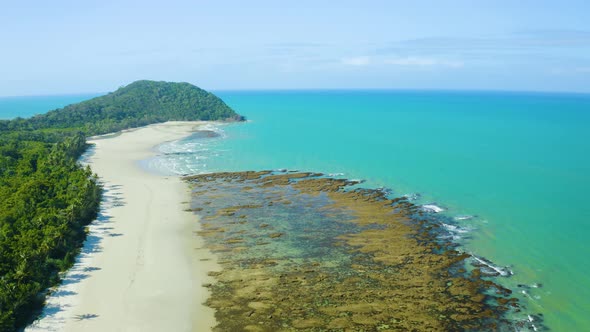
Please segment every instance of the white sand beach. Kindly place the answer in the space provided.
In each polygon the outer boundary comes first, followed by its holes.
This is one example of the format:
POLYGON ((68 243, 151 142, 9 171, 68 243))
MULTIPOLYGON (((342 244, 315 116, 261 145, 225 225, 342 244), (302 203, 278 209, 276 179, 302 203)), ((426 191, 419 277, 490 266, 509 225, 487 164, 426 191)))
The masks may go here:
POLYGON ((49 298, 41 318, 26 329, 26 331, 207 331, 215 325, 214 311, 202 304, 208 296, 208 290, 201 285, 212 281, 207 275, 208 271, 217 269, 214 257, 205 250, 195 250, 201 247, 200 239, 193 234, 199 227, 197 217, 186 211, 190 199, 188 186, 177 177, 152 174, 142 169, 137 162, 155 155, 153 147, 164 142, 180 139, 188 135, 199 122, 168 122, 91 140, 95 146, 94 151, 88 154, 87 161, 103 182, 106 190, 100 216, 89 228, 88 239, 75 265, 64 277, 64 281, 49 298))

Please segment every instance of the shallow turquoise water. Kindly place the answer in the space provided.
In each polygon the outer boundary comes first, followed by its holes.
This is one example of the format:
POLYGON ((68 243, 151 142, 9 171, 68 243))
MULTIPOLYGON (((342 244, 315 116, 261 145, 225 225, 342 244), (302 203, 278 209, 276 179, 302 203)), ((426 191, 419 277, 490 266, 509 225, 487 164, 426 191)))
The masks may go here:
POLYGON ((221 126, 225 137, 211 140, 193 139, 162 148, 189 153, 172 156, 169 161, 179 173, 272 169, 284 168, 331 173, 344 173, 345 177, 367 179, 367 186, 383 186, 391 188, 398 194, 422 192, 422 203, 434 201, 448 209, 447 215, 476 214, 478 218, 463 222, 466 228, 474 229, 464 244, 466 250, 489 258, 501 266, 510 266, 516 274, 510 278, 502 278, 502 282, 521 292, 529 311, 544 313, 548 326, 559 331, 590 330, 587 314, 590 310, 590 251, 586 244, 590 235, 590 205, 587 200, 590 183, 590 95, 576 95, 462 92, 317 91, 313 92, 217 92, 227 103, 249 119, 249 123, 221 126), (523 289, 515 285, 541 283, 543 288, 523 289))
POLYGON ((54 96, 34 96, 12 97, 0 97, 0 120, 5 119, 11 119, 17 117, 27 118, 37 114, 47 113, 47 111, 62 107, 98 96, 100 94, 78 94, 74 95, 54 96))
MULTIPOLYGON (((590 204, 587 200, 590 183, 590 95, 481 92, 359 91, 237 92, 223 91, 216 93, 250 122, 212 127, 222 133, 222 137, 211 139, 196 138, 163 145, 160 150, 169 154, 151 163, 162 171, 188 173, 288 168, 333 173, 344 173, 344 177, 367 179, 366 186, 392 188, 396 194, 422 192, 422 203, 434 201, 447 208, 449 216, 464 214, 479 215, 475 219, 463 222, 466 228, 474 229, 463 242, 465 250, 489 258, 502 267, 510 265, 516 275, 500 280, 519 292, 518 284, 543 283, 543 288, 526 290, 522 295, 530 312, 542 312, 550 328, 557 331, 590 331, 590 260, 587 242, 590 237, 590 204)), ((0 98, 0 118, 4 115, 0 98)), ((47 109, 65 105, 63 101, 47 109)))

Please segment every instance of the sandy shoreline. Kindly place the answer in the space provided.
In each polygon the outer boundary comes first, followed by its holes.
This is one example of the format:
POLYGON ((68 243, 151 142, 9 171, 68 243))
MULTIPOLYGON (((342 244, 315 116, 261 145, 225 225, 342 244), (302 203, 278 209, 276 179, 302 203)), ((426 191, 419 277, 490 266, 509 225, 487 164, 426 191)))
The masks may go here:
POLYGON ((190 199, 188 186, 175 176, 161 176, 149 173, 139 166, 139 161, 154 156, 153 147, 167 141, 177 140, 189 135, 198 122, 171 122, 153 125, 115 135, 109 135, 91 140, 95 147, 86 160, 105 184, 105 197, 99 218, 89 228, 89 237, 75 265, 66 275, 62 284, 50 297, 40 319, 28 327, 26 331, 208 331, 215 323, 213 310, 202 304, 208 296, 208 290, 200 285, 210 282, 206 272, 217 269, 214 258, 205 250, 194 250, 203 246, 201 240, 193 235, 200 225, 193 214, 186 211, 190 199))

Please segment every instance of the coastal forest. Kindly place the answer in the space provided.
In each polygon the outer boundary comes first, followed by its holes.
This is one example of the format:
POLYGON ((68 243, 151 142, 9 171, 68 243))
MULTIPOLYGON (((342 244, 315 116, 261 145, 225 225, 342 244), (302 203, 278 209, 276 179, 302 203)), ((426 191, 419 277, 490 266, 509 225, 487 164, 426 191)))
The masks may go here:
POLYGON ((148 81, 137 81, 106 95, 29 118, 0 121, 0 331, 16 331, 32 321, 42 308, 48 288, 60 282, 60 274, 72 265, 86 237, 86 226, 96 218, 99 210, 102 189, 98 178, 89 167, 84 167, 77 161, 89 146, 86 141, 87 137, 168 121, 224 120, 239 121, 244 120, 215 95, 190 84, 148 81))

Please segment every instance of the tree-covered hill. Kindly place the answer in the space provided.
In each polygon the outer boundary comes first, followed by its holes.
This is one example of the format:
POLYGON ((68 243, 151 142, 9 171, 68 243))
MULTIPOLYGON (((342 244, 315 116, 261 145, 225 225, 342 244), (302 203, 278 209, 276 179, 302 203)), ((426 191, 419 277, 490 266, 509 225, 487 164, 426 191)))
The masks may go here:
POLYGON ((143 80, 134 82, 111 93, 27 119, 4 124, 12 126, 6 129, 36 130, 43 129, 59 129, 78 130, 88 135, 102 134, 164 121, 228 120, 239 121, 244 119, 237 114, 220 99, 213 94, 188 83, 180 83, 160 82, 143 80))
POLYGON ((43 304, 46 288, 59 283, 59 272, 70 267, 86 236, 85 227, 96 217, 101 197, 101 189, 97 178, 89 168, 83 168, 77 161, 87 147, 86 136, 109 133, 123 129, 172 120, 243 120, 238 115, 216 96, 187 83, 175 83, 138 81, 109 94, 30 118, 0 121, 0 332, 17 331, 33 319, 43 304))

